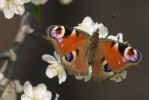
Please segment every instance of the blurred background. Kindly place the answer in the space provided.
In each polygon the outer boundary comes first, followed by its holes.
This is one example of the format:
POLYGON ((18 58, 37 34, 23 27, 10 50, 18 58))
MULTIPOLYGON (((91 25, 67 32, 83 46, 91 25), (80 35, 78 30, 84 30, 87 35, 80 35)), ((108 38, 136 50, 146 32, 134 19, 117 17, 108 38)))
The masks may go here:
MULTIPOLYGON (((14 79, 19 79, 23 85, 25 81, 30 81, 33 86, 35 86, 40 83, 43 83, 47 85, 48 89, 52 92, 53 96, 52 100, 54 100, 56 92, 60 95, 59 100, 141 100, 149 100, 149 62, 147 57, 149 57, 149 1, 147 0, 130 0, 74 0, 71 4, 67 5, 63 5, 56 0, 49 0, 46 4, 41 6, 41 22, 33 20, 32 28, 41 33, 46 35, 46 28, 51 25, 56 24, 64 25, 73 27, 77 25, 82 22, 82 21, 86 16, 90 16, 94 22, 103 23, 108 29, 109 35, 117 35, 120 31, 123 35, 124 41, 128 41, 133 47, 137 49, 142 53, 143 57, 142 62, 139 67, 134 67, 127 69, 127 75, 126 79, 121 82, 117 83, 109 80, 105 81, 102 85, 96 82, 92 79, 88 82, 85 83, 83 80, 77 80, 72 76, 68 76, 65 82, 60 85, 58 83, 58 78, 49 79, 45 74, 46 69, 49 63, 44 62, 41 58, 43 54, 49 54, 53 55, 54 49, 53 45, 45 41, 40 41, 31 37, 27 37, 26 41, 23 47, 18 60, 17 65, 14 76, 14 79), (109 21, 108 21, 114 14, 116 17, 109 21), (89 8, 89 12, 85 9, 88 7, 89 8)), ((9 50, 12 44, 16 34, 17 33, 21 18, 20 16, 16 15, 11 19, 5 19, 3 14, 4 13, 0 12, 0 52, 3 52, 9 50)))

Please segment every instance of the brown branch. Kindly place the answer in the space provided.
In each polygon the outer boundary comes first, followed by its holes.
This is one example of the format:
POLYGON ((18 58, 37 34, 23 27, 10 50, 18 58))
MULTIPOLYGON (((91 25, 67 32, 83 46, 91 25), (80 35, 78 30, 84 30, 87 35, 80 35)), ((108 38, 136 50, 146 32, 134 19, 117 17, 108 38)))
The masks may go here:
POLYGON ((28 35, 31 36, 35 39, 42 40, 47 40, 46 36, 42 34, 35 31, 34 31, 30 34, 28 35))
POLYGON ((25 13, 22 17, 19 29, 17 33, 16 37, 12 46, 10 50, 9 50, 4 53, 0 54, 0 60, 5 60, 4 64, 3 65, 0 69, 1 73, 3 73, 4 76, 2 80, 0 80, 0 96, 1 96, 3 92, 6 87, 10 82, 13 77, 14 72, 16 65, 17 59, 24 43, 25 41, 26 35, 27 37, 27 32, 30 32, 28 31, 32 32, 32 30, 30 28, 32 22, 33 16, 33 6, 30 2, 29 7, 25 13))
POLYGON ((4 76, 2 80, 0 80, 0 97, 4 91, 4 90, 9 83, 10 83, 13 78, 14 71, 16 66, 16 63, 18 59, 17 59, 24 43, 27 37, 27 36, 31 36, 36 39, 43 40, 47 40, 45 35, 43 35, 35 31, 31 28, 30 27, 32 22, 33 16, 33 6, 31 3, 27 5, 27 9, 25 10, 27 10, 23 16, 22 17, 19 29, 14 40, 14 44, 13 42, 11 49, 5 52, 0 54, 0 60, 5 60, 4 63, 0 69, 0 73, 3 73, 4 76))

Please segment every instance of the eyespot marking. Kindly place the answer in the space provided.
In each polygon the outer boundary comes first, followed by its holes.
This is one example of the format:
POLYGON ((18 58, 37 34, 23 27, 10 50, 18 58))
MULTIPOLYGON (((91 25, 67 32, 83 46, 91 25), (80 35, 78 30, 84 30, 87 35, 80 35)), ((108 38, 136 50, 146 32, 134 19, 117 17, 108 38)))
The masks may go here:
POLYGON ((70 61, 68 62, 72 62, 73 58, 74 58, 72 53, 68 53, 70 54, 65 55, 65 60, 70 61))
POLYGON ((111 72, 112 71, 109 65, 107 64, 109 63, 105 64, 104 69, 105 72, 111 72))
POLYGON ((77 49, 71 52, 66 55, 65 56, 65 60, 69 62, 71 62, 77 58, 75 57, 79 55, 79 50, 77 49))
POLYGON ((140 57, 140 55, 138 51, 130 47, 127 47, 125 50, 124 55, 127 60, 131 62, 135 62, 134 63, 138 61, 140 57))
POLYGON ((118 49, 122 56, 124 56, 124 52, 125 50, 128 46, 128 45, 120 43, 118 43, 118 49))
POLYGON ((50 37, 57 39, 62 38, 64 35, 65 31, 64 26, 55 26, 49 30, 49 33, 50 37))

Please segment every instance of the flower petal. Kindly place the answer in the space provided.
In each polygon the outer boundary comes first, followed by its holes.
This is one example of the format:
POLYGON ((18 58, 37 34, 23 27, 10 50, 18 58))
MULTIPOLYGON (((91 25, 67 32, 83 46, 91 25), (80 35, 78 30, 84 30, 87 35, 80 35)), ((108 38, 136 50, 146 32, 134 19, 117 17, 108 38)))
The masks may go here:
POLYGON ((49 0, 40 0, 40 4, 44 4, 49 0))
POLYGON ((42 84, 38 84, 34 90, 34 95, 38 96, 36 97, 41 97, 46 93, 47 89, 46 85, 41 83, 42 84))
POLYGON ((61 63, 60 59, 60 55, 57 54, 55 50, 54 53, 54 55, 59 63, 60 61, 61 63))
POLYGON ((13 0, 13 2, 17 5, 23 5, 25 3, 21 0, 13 0))
POLYGON ((118 73, 114 76, 111 78, 109 79, 116 82, 121 82, 123 78, 124 79, 125 79, 127 75, 127 72, 125 70, 121 73, 118 73))
POLYGON ((35 5, 39 5, 40 4, 39 0, 31 0, 31 2, 35 5))
POLYGON ((59 2, 65 5, 71 4, 70 3, 74 0, 59 0, 59 2))
POLYGON ((58 99, 60 95, 57 93, 56 94, 55 100, 59 100, 58 99))
POLYGON ((56 67, 58 66, 54 64, 53 65, 49 65, 47 69, 46 70, 46 75, 50 78, 52 78, 58 75, 58 70, 60 70, 56 67))
POLYGON ((83 79, 83 77, 85 82, 89 81, 92 77, 92 74, 90 74, 86 76, 75 76, 76 79, 79 80, 83 79))
POLYGON ((14 12, 10 11, 8 8, 4 8, 3 11, 5 18, 9 19, 13 17, 14 16, 14 12))
POLYGON ((51 91, 49 91, 47 90, 45 94, 45 98, 47 98, 47 100, 51 100, 52 99, 52 95, 51 91))
POLYGON ((74 28, 79 29, 80 29, 86 32, 92 36, 95 31, 97 31, 98 28, 99 32, 99 38, 105 38, 108 34, 108 29, 105 27, 104 26, 102 23, 98 24, 97 21, 95 24, 93 21, 90 17, 87 16, 87 18, 86 16, 82 22, 83 23, 78 26, 74 28))
POLYGON ((98 26, 99 32, 99 38, 104 38, 108 35, 108 31, 107 27, 105 27, 101 22, 98 26))
POLYGON ((114 35, 110 35, 106 38, 117 41, 117 37, 113 36, 114 35))
POLYGON ((31 0, 32 3, 36 5, 44 4, 49 0, 31 0))
POLYGON ((110 39, 123 43, 123 34, 122 33, 118 33, 116 36, 110 35, 106 38, 110 39))
POLYGON ((80 80, 84 78, 84 76, 79 76, 75 75, 75 78, 78 80, 80 80))
POLYGON ((127 75, 127 71, 125 69, 121 74, 121 75, 123 78, 124 79, 125 79, 127 75))
POLYGON ((60 85, 62 82, 65 82, 67 75, 66 77, 66 73, 64 69, 62 67, 61 70, 58 76, 59 82, 60 85))
POLYGON ((7 3, 7 6, 5 8, 7 7, 10 11, 15 13, 21 15, 23 14, 25 10, 24 5, 20 5, 14 2, 10 1, 7 3))
POLYGON ((85 76, 84 80, 85 82, 89 81, 92 77, 92 74, 88 74, 90 75, 85 76))
POLYGON ((82 22, 82 26, 85 27, 83 26, 88 26, 89 27, 93 25, 93 19, 92 21, 91 17, 88 16, 84 18, 82 22))
POLYGON ((32 97, 33 95, 33 88, 29 81, 27 81, 26 83, 25 81, 23 88, 24 92, 27 96, 32 97))
POLYGON ((58 61, 52 56, 47 54, 44 54, 42 57, 43 60, 49 62, 50 63, 54 61, 58 61))
POLYGON ((6 4, 6 0, 0 0, 0 9, 4 9, 3 8, 6 4))
POLYGON ((21 0, 22 2, 27 3, 31 1, 32 0, 21 0))
POLYGON ((108 34, 108 29, 106 27, 102 27, 99 31, 99 38, 105 38, 108 34))
POLYGON ((21 16, 25 11, 24 5, 19 5, 17 6, 16 7, 16 8, 14 12, 17 14, 19 14, 21 16))
POLYGON ((31 98, 29 98, 26 94, 22 94, 21 96, 21 100, 31 100, 31 98))

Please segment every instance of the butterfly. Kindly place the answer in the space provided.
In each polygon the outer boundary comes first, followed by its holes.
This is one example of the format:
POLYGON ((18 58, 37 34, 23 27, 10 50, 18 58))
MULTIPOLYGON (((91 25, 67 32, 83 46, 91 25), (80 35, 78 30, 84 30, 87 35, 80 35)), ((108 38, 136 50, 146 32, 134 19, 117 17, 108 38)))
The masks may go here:
POLYGON ((142 56, 140 52, 127 44, 124 44, 110 39, 104 38, 99 38, 98 35, 100 34, 98 29, 94 32, 92 36, 87 33, 84 31, 70 27, 59 25, 53 25, 47 28, 47 39, 51 41, 55 48, 57 53, 60 55, 61 61, 61 62, 65 67, 69 74, 76 75, 88 75, 90 64, 92 67, 92 75, 97 82, 101 83, 105 80, 110 78, 116 74, 116 73, 120 73, 126 69, 126 68, 134 66, 138 66, 142 58, 142 56))

